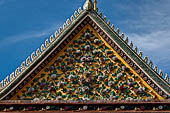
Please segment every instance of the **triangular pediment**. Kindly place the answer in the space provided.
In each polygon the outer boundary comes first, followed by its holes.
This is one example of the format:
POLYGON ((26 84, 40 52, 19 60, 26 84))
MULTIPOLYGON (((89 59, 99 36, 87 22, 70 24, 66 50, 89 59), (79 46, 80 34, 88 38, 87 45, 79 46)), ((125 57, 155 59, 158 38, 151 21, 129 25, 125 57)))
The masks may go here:
POLYGON ((75 100, 73 101, 82 100, 114 100, 112 99, 119 100, 148 99, 162 99, 162 97, 157 94, 125 61, 121 57, 88 23, 83 28, 78 34, 74 36, 72 40, 61 49, 56 55, 29 83, 11 99, 17 100, 19 99, 42 100, 75 100))
POLYGON ((72 100, 76 101, 79 100, 134 100, 160 100, 164 99, 169 98, 169 90, 168 84, 160 79, 156 74, 154 75, 151 69, 144 64, 142 59, 136 54, 130 48, 125 42, 125 41, 118 36, 95 12, 84 11, 65 31, 61 31, 61 35, 53 42, 35 62, 28 68, 30 69, 25 70, 21 77, 19 77, 1 94, 3 99, 9 99, 16 100, 20 99, 27 100, 72 100), (162 86, 159 85, 159 81, 161 82, 162 86))

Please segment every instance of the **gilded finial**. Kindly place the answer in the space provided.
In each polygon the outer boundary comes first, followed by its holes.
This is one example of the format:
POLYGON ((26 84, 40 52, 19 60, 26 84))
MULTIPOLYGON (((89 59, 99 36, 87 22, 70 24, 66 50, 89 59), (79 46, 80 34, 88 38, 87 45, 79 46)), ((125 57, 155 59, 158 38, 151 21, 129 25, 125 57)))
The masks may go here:
POLYGON ((125 41, 128 45, 129 39, 128 41, 128 36, 125 41))
POLYGON ((10 82, 15 78, 14 73, 14 72, 10 74, 10 82))
POLYGON ((26 68, 25 61, 23 61, 21 65, 21 71, 22 73, 25 69, 26 68))
POLYGON ((66 22, 68 26, 69 25, 71 24, 71 23, 69 19, 68 18, 66 22))
POLYGON ((105 15, 103 19, 104 19, 105 22, 107 19, 107 17, 105 15))
POLYGON ((141 57, 143 56, 143 52, 141 50, 139 53, 140 58, 141 57))
POLYGON ((133 48, 133 42, 131 40, 130 44, 130 48, 133 48))
POLYGON ((72 23, 75 19, 73 15, 72 14, 71 18, 72 23))
POLYGON ((117 28, 116 32, 119 36, 120 31, 120 30, 121 29, 117 28))
POLYGON ((93 9, 93 5, 92 0, 86 0, 86 1, 83 7, 84 10, 88 10, 93 9))
POLYGON ((169 84, 170 80, 168 74, 165 75, 165 79, 169 84))
POLYGON ((120 37, 123 39, 125 35, 123 32, 120 37))
POLYGON ((36 55, 39 56, 41 55, 41 52, 39 48, 38 48, 36 52, 36 55))
POLYGON ((3 85, 4 81, 2 80, 0 83, 0 89, 3 89, 3 85))
POLYGON ((55 38, 57 38, 59 34, 58 35, 58 31, 56 31, 55 34, 55 38))
POLYGON ((144 60, 147 64, 148 60, 148 57, 146 56, 145 55, 144 60))
POLYGON ((150 60, 149 65, 151 68, 153 65, 153 64, 152 60, 150 60))
POLYGON ((59 30, 60 34, 63 30, 62 27, 60 27, 59 30))
POLYGON ((54 38, 52 34, 50 37, 50 42, 51 44, 54 40, 54 38))
POLYGON ((104 16, 103 15, 102 11, 100 14, 100 17, 104 16))
POLYGON ((15 71, 15 76, 18 76, 20 73, 20 68, 18 67, 15 71))
POLYGON ((45 47, 43 43, 41 46, 41 51, 44 51, 45 49, 45 47))
POLYGON ((49 43, 48 39, 46 39, 45 44, 46 47, 49 47, 50 43, 49 43))
POLYGON ((9 76, 7 76, 4 80, 4 86, 8 85, 9 81, 9 76))
POLYGON ((113 23, 111 27, 114 31, 115 27, 114 24, 113 23))
POLYGON ((30 55, 26 60, 26 62, 27 66, 31 64, 30 55))
POLYGON ((63 25, 63 29, 67 29, 65 28, 67 27, 65 23, 63 25))
POLYGON ((107 23, 110 27, 110 23, 111 23, 109 19, 107 23))
POLYGON ((155 65, 154 69, 157 73, 158 69, 157 65, 155 65))
POLYGON ((36 58, 35 53, 34 51, 31 55, 31 58, 33 62, 36 58))
POLYGON ((94 0, 94 9, 96 12, 97 8, 97 0, 94 0))
POLYGON ((138 52, 138 48, 136 47, 135 46, 134 52, 137 53, 138 52))
POLYGON ((82 10, 80 6, 78 10, 79 14, 83 13, 82 12, 82 10))
POLYGON ((164 71, 160 70, 159 74, 162 78, 163 76, 163 72, 164 71))
POLYGON ((74 13, 75 17, 78 17, 78 14, 76 10, 74 13))

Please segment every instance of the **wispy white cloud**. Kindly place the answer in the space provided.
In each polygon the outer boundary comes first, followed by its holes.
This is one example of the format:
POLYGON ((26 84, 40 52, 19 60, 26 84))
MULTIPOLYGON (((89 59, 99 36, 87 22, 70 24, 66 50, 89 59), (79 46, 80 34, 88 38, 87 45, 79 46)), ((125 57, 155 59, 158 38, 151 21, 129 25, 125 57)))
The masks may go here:
POLYGON ((159 69, 162 69, 166 74, 167 72, 170 76, 170 12, 169 14, 170 6, 170 0, 142 0, 136 1, 128 0, 124 2, 123 1, 125 0, 119 0, 123 2, 118 2, 118 4, 114 4, 115 11, 111 14, 117 17, 112 20, 114 21, 116 20, 118 27, 126 33, 130 40, 132 40, 134 44, 134 46, 137 46, 140 51, 143 51, 144 56, 148 56, 153 62, 153 63, 157 65, 159 69))
MULTIPOLYGON (((127 35, 132 38, 129 38, 132 40, 139 49, 143 51, 146 56, 148 55, 155 61, 159 64, 164 61, 168 61, 170 62, 170 57, 169 59, 170 53, 170 31, 161 31, 157 32, 153 32, 149 34, 141 34, 143 35, 135 34, 131 34, 127 35)), ((170 67, 170 63, 169 64, 170 67)))
POLYGON ((136 33, 128 35, 133 42, 134 42, 134 46, 137 46, 140 51, 143 51, 144 55, 145 56, 149 56, 149 60, 150 58, 153 62, 155 66, 156 64, 160 70, 161 69, 166 73, 170 73, 170 30, 168 31, 161 31, 155 32, 155 31, 151 33, 147 34, 143 34, 141 35, 136 33))
MULTIPOLYGON (((120 24, 125 25, 128 27, 126 28, 129 32, 133 32, 136 31, 136 33, 150 33, 154 31, 160 31, 170 29, 170 12, 169 14, 170 6, 170 0, 143 0, 139 2, 140 4, 140 5, 136 3, 137 4, 119 4, 118 8, 120 8, 120 16, 122 12, 127 14, 122 14, 126 16, 127 17, 123 20, 121 20, 120 24)), ((122 18, 124 18, 123 16, 122 18)))
POLYGON ((54 24, 50 27, 47 27, 39 31, 29 31, 22 34, 18 34, 13 36, 6 37, 5 39, 0 41, 1 42, 0 47, 1 48, 5 46, 11 46, 13 44, 19 43, 26 40, 45 37, 52 35, 50 34, 53 34, 54 31, 58 29, 58 26, 56 26, 61 24, 54 24))
POLYGON ((128 24, 129 30, 130 28, 132 32, 127 33, 130 38, 134 43, 134 44, 138 46, 138 48, 144 52, 144 55, 148 56, 159 66, 168 73, 170 73, 170 48, 170 15, 169 11, 170 9, 169 4, 170 6, 170 1, 168 0, 161 1, 161 4, 159 0, 156 2, 153 0, 151 0, 151 4, 146 4, 144 3, 140 5, 137 19, 135 20, 130 20, 132 19, 126 20, 124 24, 128 24))
POLYGON ((161 50, 170 50, 170 29, 169 31, 167 30, 165 31, 154 31, 148 34, 141 34, 133 33, 129 34, 129 36, 135 43, 137 45, 144 50, 148 52, 150 51, 157 52, 161 50))

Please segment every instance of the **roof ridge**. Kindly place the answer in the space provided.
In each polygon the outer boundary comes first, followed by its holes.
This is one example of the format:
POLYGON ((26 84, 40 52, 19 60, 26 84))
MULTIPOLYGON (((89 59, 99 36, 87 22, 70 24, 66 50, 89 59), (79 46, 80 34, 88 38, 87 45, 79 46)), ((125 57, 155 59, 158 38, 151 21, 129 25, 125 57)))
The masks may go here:
POLYGON ((151 59, 150 60, 149 62, 148 56, 143 57, 143 52, 141 51, 138 52, 138 48, 136 45, 134 49, 134 45, 132 41, 129 43, 129 39, 127 36, 125 39, 125 34, 122 32, 120 35, 120 30, 118 27, 115 31, 115 26, 113 23, 111 26, 111 23, 109 19, 108 20, 106 16, 103 16, 103 15, 102 11, 99 15, 98 10, 96 11, 98 15, 105 23, 106 24, 112 29, 112 30, 119 38, 120 39, 125 43, 123 44, 126 44, 129 48, 130 49, 134 52, 132 53, 136 53, 134 54, 137 55, 144 63, 146 65, 156 73, 160 77, 165 81, 166 81, 166 84, 167 82, 169 86, 170 84, 170 76, 166 73, 167 74, 162 73, 164 72, 160 69, 158 73, 158 68, 156 64, 153 68, 153 63, 151 59), (164 78, 164 74, 166 76, 164 78))
POLYGON ((16 70, 9 75, 6 76, 5 79, 0 82, 0 92, 1 94, 2 90, 9 86, 9 84, 13 82, 23 73, 30 67, 33 63, 34 62, 45 52, 50 45, 54 43, 55 39, 56 41, 60 35, 78 18, 85 10, 80 7, 79 6, 78 11, 76 10, 72 16, 66 20, 66 24, 65 22, 61 28, 60 26, 58 31, 57 29, 54 35, 52 34, 49 39, 48 37, 45 41, 46 42, 40 45, 42 46, 35 51, 37 52, 33 51, 30 57, 29 55, 26 60, 21 63, 21 66, 17 67, 16 70), (54 36, 55 35, 55 38, 54 36))

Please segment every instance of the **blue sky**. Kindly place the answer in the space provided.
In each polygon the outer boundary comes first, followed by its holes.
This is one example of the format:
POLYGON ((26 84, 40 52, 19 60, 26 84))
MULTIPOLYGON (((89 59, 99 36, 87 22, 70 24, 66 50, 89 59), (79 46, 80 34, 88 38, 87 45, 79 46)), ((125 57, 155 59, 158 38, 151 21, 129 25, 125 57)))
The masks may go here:
MULTIPOLYGON (((84 4, 85 0, 0 0, 0 64, 0 80, 4 79, 8 75, 14 71, 32 52, 39 48, 42 43, 61 26, 62 26, 66 19, 73 15, 74 11, 76 10, 84 4)), ((170 6, 170 0, 98 0, 98 4, 99 12, 103 12, 113 24, 117 27, 129 37, 130 41, 134 41, 134 46, 137 46, 140 50, 144 52, 144 56, 149 56, 153 63, 157 65, 159 69, 162 69, 164 73, 170 74, 170 12, 169 14, 170 6)))

